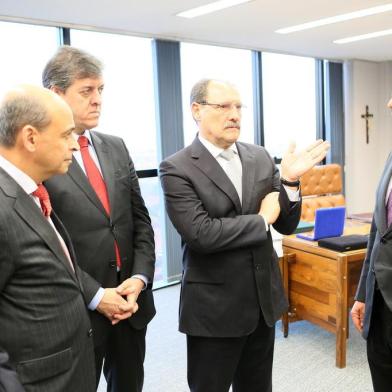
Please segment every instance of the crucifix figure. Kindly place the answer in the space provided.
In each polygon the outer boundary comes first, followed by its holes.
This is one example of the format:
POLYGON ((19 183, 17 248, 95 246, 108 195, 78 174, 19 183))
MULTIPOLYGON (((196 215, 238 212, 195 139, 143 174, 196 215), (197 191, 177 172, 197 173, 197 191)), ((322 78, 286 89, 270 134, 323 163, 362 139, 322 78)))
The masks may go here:
POLYGON ((361 119, 362 118, 366 119, 366 143, 369 144, 369 118, 372 118, 373 116, 373 114, 369 113, 369 108, 367 104, 366 107, 366 113, 361 115, 361 119))

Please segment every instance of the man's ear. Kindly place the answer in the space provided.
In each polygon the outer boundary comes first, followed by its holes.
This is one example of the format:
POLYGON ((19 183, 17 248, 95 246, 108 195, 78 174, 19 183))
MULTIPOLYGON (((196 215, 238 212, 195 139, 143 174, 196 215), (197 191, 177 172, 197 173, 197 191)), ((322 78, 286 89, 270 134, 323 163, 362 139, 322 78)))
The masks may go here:
POLYGON ((64 95, 64 91, 57 86, 54 86, 50 87, 50 90, 55 93, 61 96, 64 95))
POLYGON ((39 135, 39 131, 34 127, 30 125, 26 125, 21 129, 20 134, 21 141, 25 149, 30 152, 35 152, 37 148, 37 144, 39 135))
POLYGON ((198 122, 200 121, 200 105, 195 102, 193 102, 191 106, 191 109, 192 115, 195 121, 198 122))

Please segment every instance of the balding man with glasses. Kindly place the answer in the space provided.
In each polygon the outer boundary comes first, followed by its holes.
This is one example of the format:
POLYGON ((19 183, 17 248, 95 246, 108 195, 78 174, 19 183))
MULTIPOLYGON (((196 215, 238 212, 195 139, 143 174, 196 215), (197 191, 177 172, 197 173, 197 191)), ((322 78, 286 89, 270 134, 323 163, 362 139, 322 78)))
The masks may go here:
POLYGON ((239 93, 229 82, 203 79, 194 86, 191 93, 191 111, 200 131, 192 144, 163 161, 160 166, 160 176, 169 217, 182 238, 184 254, 179 330, 187 335, 188 363, 188 384, 192 392, 227 392, 232 384, 233 392, 266 392, 272 390, 272 369, 275 323, 287 307, 278 265, 278 259, 272 245, 270 225, 283 234, 291 234, 296 227, 300 217, 299 177, 326 156, 329 144, 320 140, 298 154, 293 143, 282 160, 281 176, 271 157, 263 147, 239 142, 242 105, 239 93))

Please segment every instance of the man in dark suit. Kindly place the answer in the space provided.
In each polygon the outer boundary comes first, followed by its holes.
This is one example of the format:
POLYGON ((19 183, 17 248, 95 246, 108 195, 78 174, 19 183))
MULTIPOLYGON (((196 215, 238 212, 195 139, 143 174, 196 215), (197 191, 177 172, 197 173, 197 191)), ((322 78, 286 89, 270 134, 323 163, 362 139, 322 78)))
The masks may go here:
POLYGON ((187 334, 188 364, 188 382, 192 392, 227 392, 232 383, 235 392, 266 392, 272 389, 272 365, 274 342, 274 323, 288 306, 283 291, 277 256, 273 248, 270 229, 271 223, 280 233, 289 234, 296 228, 300 216, 299 177, 325 156, 329 144, 319 141, 300 154, 295 153, 293 144, 282 161, 282 180, 273 161, 263 147, 237 142, 239 136, 242 105, 238 91, 229 83, 212 80, 202 80, 193 87, 191 94, 191 110, 200 132, 192 144, 160 163, 160 173, 168 215, 181 236, 183 244, 183 273, 180 306, 180 331, 187 334))
POLYGON ((40 87, 20 86, 7 94, 0 107, 0 309, 0 390, 10 392, 22 391, 33 392, 62 392, 66 391, 93 392, 95 385, 95 376, 92 332, 85 301, 80 269, 75 262, 74 252, 66 231, 53 211, 42 182, 53 175, 66 172, 71 162, 73 152, 79 148, 72 135, 74 124, 71 109, 55 94, 40 87))
POLYGON ((70 106, 74 114, 75 130, 82 151, 74 153, 73 161, 67 174, 50 179, 46 184, 54 207, 71 236, 77 257, 85 274, 84 278, 94 335, 97 385, 104 358, 104 369, 109 391, 141 392, 143 384, 143 363, 145 355, 145 337, 147 324, 155 314, 152 291, 155 260, 153 231, 149 215, 144 203, 133 163, 121 138, 90 130, 98 125, 101 108, 101 95, 103 90, 102 65, 96 58, 81 50, 66 46, 60 48, 47 65, 43 73, 43 84, 64 99, 70 106))
MULTIPOLYGON (((376 203, 369 237, 366 257, 363 266, 353 308, 351 314, 354 325, 367 341, 367 355, 375 392, 389 392, 392 387, 392 192, 392 154, 390 154, 384 169, 376 194, 376 203)), ((388 102, 388 107, 392 110, 392 99, 388 102)))

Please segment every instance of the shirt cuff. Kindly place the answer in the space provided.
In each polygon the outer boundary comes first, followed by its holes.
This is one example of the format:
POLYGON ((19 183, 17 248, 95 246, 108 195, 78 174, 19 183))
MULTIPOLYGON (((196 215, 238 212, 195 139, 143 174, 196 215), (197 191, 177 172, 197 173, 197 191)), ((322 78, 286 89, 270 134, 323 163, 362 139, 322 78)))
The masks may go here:
POLYGON ((144 282, 144 286, 142 290, 142 291, 145 290, 148 284, 148 278, 144 275, 140 274, 136 274, 131 277, 132 278, 136 278, 142 280, 144 282))
POLYGON ((105 291, 101 286, 91 301, 88 305, 88 309, 93 311, 96 310, 104 295, 105 291))
POLYGON ((297 202, 300 200, 299 189, 295 190, 287 186, 283 185, 283 186, 285 189, 289 199, 292 202, 297 202))
POLYGON ((265 217, 263 216, 265 215, 261 215, 264 221, 266 230, 268 233, 269 229, 269 226, 265 217))

